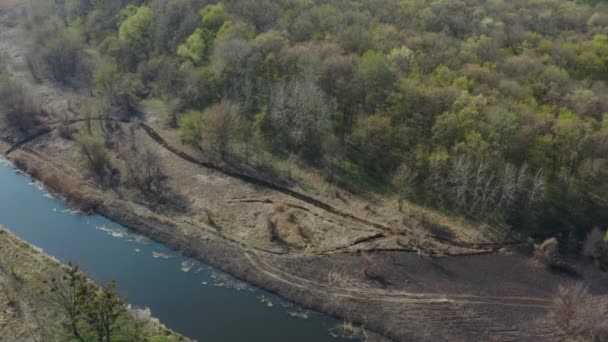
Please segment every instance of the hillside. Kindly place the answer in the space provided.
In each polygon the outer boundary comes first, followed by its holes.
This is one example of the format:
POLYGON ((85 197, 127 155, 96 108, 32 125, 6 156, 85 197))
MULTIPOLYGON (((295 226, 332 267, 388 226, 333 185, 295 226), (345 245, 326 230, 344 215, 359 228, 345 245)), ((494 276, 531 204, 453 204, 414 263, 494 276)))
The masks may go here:
MULTIPOLYGON (((51 280, 55 277, 62 277, 67 266, 61 264, 34 247, 21 240, 0 226, 0 334, 2 341, 11 342, 33 342, 37 341, 60 342, 71 340, 72 336, 69 331, 68 318, 56 300, 51 291, 51 280)), ((123 327, 114 333, 114 339, 133 341, 144 339, 160 342, 169 342, 186 341, 188 340, 168 330, 144 310, 130 308, 121 313, 118 325, 123 327)))
POLYGON ((606 180, 608 141, 605 94, 608 71, 608 7, 601 2, 537 1, 226 1, 218 3, 190 0, 114 2, 31 0, 31 4, 0 12, 0 95, 2 99, 0 134, 2 151, 19 167, 81 210, 99 213, 143 234, 302 305, 343 318, 397 341, 562 340, 569 334, 548 317, 558 285, 581 280, 596 294, 607 294, 608 275, 590 262, 606 266, 608 246, 599 238, 597 253, 581 257, 582 241, 592 227, 608 227, 608 190, 606 180), (530 238, 536 235, 560 235, 559 261, 539 262, 539 249, 530 238))

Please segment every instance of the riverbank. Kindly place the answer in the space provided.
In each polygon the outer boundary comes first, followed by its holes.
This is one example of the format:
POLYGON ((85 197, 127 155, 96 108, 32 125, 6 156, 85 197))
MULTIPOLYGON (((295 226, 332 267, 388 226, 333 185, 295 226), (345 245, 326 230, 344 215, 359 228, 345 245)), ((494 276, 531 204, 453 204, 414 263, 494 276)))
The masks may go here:
MULTIPOLYGON (((525 256, 511 253, 489 254, 480 256, 442 257, 424 257, 411 252, 385 250, 366 255, 346 250, 336 253, 308 253, 304 251, 273 251, 254 246, 222 234, 217 228, 195 229, 207 226, 201 221, 194 228, 192 222, 182 220, 189 215, 155 212, 142 205, 101 189, 92 182, 82 178, 65 162, 57 162, 49 156, 60 151, 54 143, 56 138, 49 136, 11 153, 10 158, 18 167, 42 181, 57 195, 79 204, 87 197, 86 207, 170 247, 234 275, 254 285, 276 293, 285 298, 313 309, 364 325, 368 329, 379 331, 396 340, 429 340, 466 341, 481 335, 498 340, 534 340, 541 336, 548 340, 560 338, 542 321, 553 290, 545 284, 557 284, 568 279, 534 267, 525 256), (524 322, 517 317, 536 317, 524 322)), ((581 268, 585 278, 596 284, 603 284, 591 269, 581 268)), ((595 287, 595 291, 605 291, 606 281, 603 286, 595 287)))
MULTIPOLYGON (((65 341, 69 339, 69 332, 67 328, 67 318, 58 306, 52 301, 49 283, 53 275, 61 275, 65 266, 19 238, 7 230, 0 226, 0 335, 3 341, 33 342, 38 341, 65 341)), ((122 329, 120 333, 125 336, 135 331, 127 331, 123 328, 136 324, 142 328, 136 333, 151 340, 168 342, 189 341, 186 338, 169 330, 157 320, 150 316, 148 311, 128 307, 120 317, 122 329)))

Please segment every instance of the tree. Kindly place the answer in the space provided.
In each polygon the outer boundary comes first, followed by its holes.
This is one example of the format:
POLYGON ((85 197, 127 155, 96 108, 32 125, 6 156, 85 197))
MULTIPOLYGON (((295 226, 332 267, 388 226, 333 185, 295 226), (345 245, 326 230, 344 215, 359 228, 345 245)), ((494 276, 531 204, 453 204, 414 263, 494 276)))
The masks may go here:
POLYGON ((166 185, 167 177, 163 169, 159 155, 148 148, 139 148, 130 148, 122 155, 127 167, 127 173, 129 182, 134 185, 137 189, 149 199, 156 201, 160 201, 166 190, 166 185))
POLYGON ((203 8, 200 13, 202 18, 201 23, 205 28, 214 32, 217 32, 222 26, 229 18, 229 16, 225 9, 223 4, 220 1, 220 3, 208 5, 203 8))
POLYGON ((413 169, 405 164, 401 164, 397 170, 394 174, 392 180, 393 186, 395 187, 398 194, 398 201, 399 211, 402 211, 403 200, 412 194, 414 190, 415 180, 418 174, 413 169))
POLYGON ((208 143, 212 150, 219 154, 222 160, 225 160, 231 152, 232 143, 239 129, 240 122, 238 114, 238 107, 227 100, 223 100, 218 104, 214 105, 204 112, 203 117, 202 134, 208 141, 208 143))
POLYGON ((127 48, 132 59, 131 66, 135 66, 137 63, 146 59, 152 51, 153 42, 154 13, 148 6, 142 6, 134 9, 131 5, 126 12, 131 12, 120 25, 118 34, 120 42, 127 48))
POLYGON ((112 169, 110 160, 107 151, 102 143, 97 137, 81 134, 76 135, 74 140, 81 154, 84 158, 88 168, 95 176, 100 183, 105 184, 106 178, 112 169))
POLYGON ((357 76, 361 83, 365 89, 365 103, 367 111, 371 112, 386 99, 395 81, 394 75, 389 66, 386 56, 380 52, 370 50, 363 55, 357 71, 357 76))
POLYGON ((111 281, 101 288, 90 286, 87 289, 88 293, 84 294, 86 300, 83 315, 86 321, 93 327, 97 334, 97 338, 98 342, 112 342, 112 334, 113 328, 120 314, 124 312, 124 301, 117 295, 114 282, 111 281))
POLYGON ((25 87, 14 81, 2 78, 0 73, 0 106, 5 112, 5 118, 9 126, 11 126, 22 132, 26 133, 39 123, 40 110, 34 99, 25 87))
POLYGON ((286 82, 276 83, 272 89, 270 102, 269 115, 278 143, 284 146, 288 152, 302 153, 306 157, 312 160, 316 159, 321 149, 323 140, 330 128, 331 119, 336 111, 335 101, 324 93, 315 83, 311 75, 307 74, 286 82))
POLYGON ((190 111, 181 117, 179 125, 180 129, 180 138, 182 142, 191 145, 200 149, 203 149, 202 142, 202 113, 195 111, 190 111))
POLYGON ((189 59, 195 64, 200 64, 203 60, 206 49, 206 45, 203 30, 198 28, 189 36, 185 42, 178 47, 177 53, 180 57, 189 59))
POLYGON ((81 341, 83 340, 78 327, 78 320, 84 309, 85 303, 83 299, 83 294, 86 293, 88 286, 86 277, 80 272, 78 266, 70 264, 64 270, 63 274, 59 274, 52 277, 49 284, 51 298, 54 303, 58 305, 67 317, 69 321, 71 331, 75 338, 81 341))
POLYGON ((136 74, 119 72, 117 64, 114 61, 106 60, 99 65, 94 74, 93 78, 95 93, 119 111, 130 113, 136 111, 136 107, 140 99, 144 87, 140 79, 136 74))
POLYGON ((399 163, 399 132, 398 128, 394 126, 390 118, 384 115, 376 114, 361 119, 357 124, 352 134, 349 138, 349 143, 350 147, 349 152, 351 159, 358 164, 365 170, 375 175, 382 174, 384 170, 393 170, 399 163))
POLYGON ((54 37, 50 40, 44 43, 43 47, 40 53, 42 59, 46 65, 51 78, 60 84, 67 85, 78 77, 86 76, 86 74, 90 74, 89 66, 86 63, 86 57, 82 52, 84 47, 80 37, 76 34, 72 32, 65 32, 54 37))

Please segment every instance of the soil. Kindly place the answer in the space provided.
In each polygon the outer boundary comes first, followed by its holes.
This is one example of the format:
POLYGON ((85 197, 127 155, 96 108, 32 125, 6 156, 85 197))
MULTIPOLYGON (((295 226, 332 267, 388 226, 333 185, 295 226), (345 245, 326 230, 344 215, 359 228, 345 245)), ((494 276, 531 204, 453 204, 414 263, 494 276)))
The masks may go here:
MULTIPOLYGON (((83 96, 45 83, 37 83, 28 72, 25 47, 18 27, 9 24, 18 9, 0 14, 0 53, 4 53, 12 77, 23 82, 37 95, 48 116, 44 121, 50 130, 21 137, 6 127, 0 128, 1 148, 16 165, 74 204, 86 207, 153 239, 299 304, 355 323, 395 341, 539 341, 558 341, 564 339, 545 317, 554 291, 559 284, 579 280, 587 282, 595 293, 608 293, 608 276, 578 259, 567 260, 573 272, 557 273, 536 265, 523 242, 505 241, 503 229, 478 225, 463 226, 463 221, 409 205, 406 213, 400 212, 393 201, 373 195, 364 196, 333 189, 313 174, 307 176, 311 181, 292 184, 251 170, 213 161, 202 153, 181 145, 175 131, 164 126, 159 113, 147 112, 137 120, 116 122, 117 129, 111 136, 117 146, 133 145, 158 151, 174 197, 166 206, 153 206, 126 185, 104 188, 96 184, 84 169, 73 142, 62 138, 56 132, 57 122, 67 114, 73 119, 73 129, 85 130, 78 114, 71 111, 69 103, 83 96)), ((120 171, 125 169, 118 150, 112 150, 112 161, 120 171)))

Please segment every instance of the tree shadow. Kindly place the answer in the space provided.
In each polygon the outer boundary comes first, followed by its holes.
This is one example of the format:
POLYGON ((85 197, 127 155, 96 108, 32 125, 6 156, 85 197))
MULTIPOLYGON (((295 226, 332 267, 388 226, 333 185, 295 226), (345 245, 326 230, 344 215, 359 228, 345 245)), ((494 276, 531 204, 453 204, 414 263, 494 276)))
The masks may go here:
POLYGON ((577 271, 571 265, 564 263, 555 263, 557 264, 553 264, 549 265, 548 269, 551 273, 564 276, 570 278, 579 280, 583 278, 581 274, 577 271))

